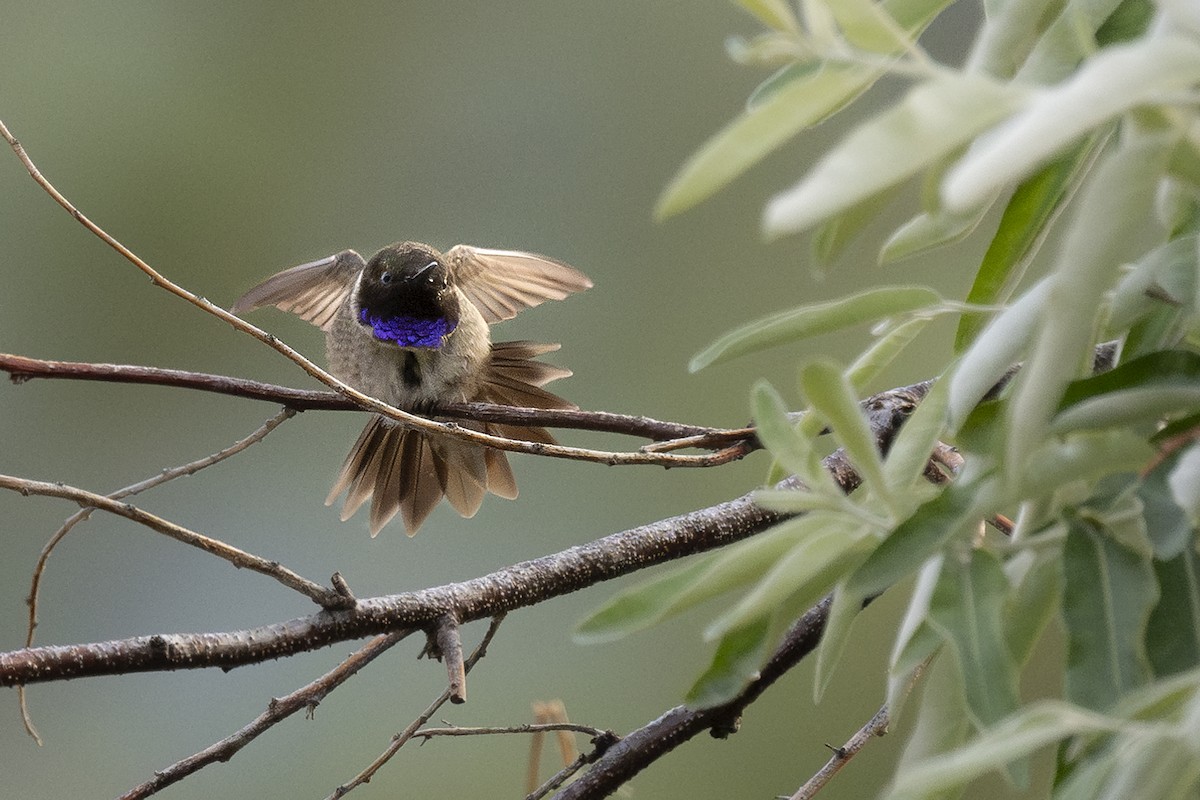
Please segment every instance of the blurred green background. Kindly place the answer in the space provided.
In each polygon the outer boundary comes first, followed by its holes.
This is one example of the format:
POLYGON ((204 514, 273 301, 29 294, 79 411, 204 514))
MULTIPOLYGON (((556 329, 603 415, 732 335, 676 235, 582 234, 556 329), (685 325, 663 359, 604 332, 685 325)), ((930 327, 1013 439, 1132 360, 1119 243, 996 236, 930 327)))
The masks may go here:
MULTIPOLYGON (((765 312, 849 292, 875 282, 927 281, 961 296, 983 245, 969 244, 879 274, 871 243, 905 216, 897 208, 823 276, 812 270, 802 238, 764 244, 757 229, 761 207, 866 111, 855 109, 782 150, 707 204, 661 225, 650 219, 654 199, 685 158, 734 114, 764 73, 732 64, 723 53, 726 35, 756 33, 755 22, 729 3, 660 2, 394 3, 21 3, 0 1, 0 115, 46 174, 79 208, 167 276, 225 306, 268 273, 351 246, 366 254, 399 239, 531 249, 569 261, 594 278, 594 290, 529 312, 495 330, 496 337, 562 341, 552 360, 576 372, 556 388, 582 406, 720 426, 745 422, 749 384, 767 376, 793 401, 798 348, 786 348, 688 376, 686 360, 719 333, 765 312)), ((440 507, 413 541, 396 524, 371 541, 363 513, 344 525, 321 502, 363 419, 359 414, 302 414, 245 455, 139 498, 138 505, 323 580, 338 569, 360 596, 414 589, 470 577, 629 527, 734 497, 758 486, 768 466, 764 456, 706 471, 622 468, 514 457, 523 496, 514 503, 491 497, 473 521, 440 507)), ((163 292, 54 205, 7 151, 0 152, 0 240, 5 266, 0 301, 0 350, 39 357, 142 364, 225 373, 299 386, 313 383, 282 357, 163 292)), ((94 679, 31 687, 29 703, 46 745, 39 748, 21 732, 14 690, 0 692, 0 795, 11 797, 112 796, 242 726, 268 702, 323 673, 356 647, 346 645, 244 669, 94 679)), ((230 630, 309 614, 313 606, 265 578, 241 571, 122 520, 97 515, 62 543, 45 578, 39 644, 70 643, 160 632, 230 630)), ((0 471, 106 492, 227 446, 275 412, 269 405, 171 389, 43 381, 17 386, 0 382, 0 471)), ((459 725, 523 723, 533 700, 561 697, 574 720, 624 733, 676 705, 709 656, 700 634, 711 607, 614 646, 580 647, 570 640, 573 623, 618 588, 612 583, 512 615, 470 682, 470 703, 439 714, 459 725)), ((633 797, 767 797, 791 792, 877 708, 897 606, 886 598, 863 615, 842 673, 818 708, 811 701, 811 666, 796 671, 748 711, 741 733, 722 743, 702 736, 633 782, 633 797)), ((313 721, 292 717, 223 765, 212 766, 166 792, 165 797, 322 797, 367 764, 445 685, 441 666, 414 660, 422 642, 413 638, 322 702, 313 721)), ((448 739, 405 750, 355 797, 425 796, 508 797, 520 795, 527 738, 448 739)), ((0 650, 21 646, 30 569, 46 538, 74 508, 63 501, 4 494, 0 496, 0 650)), ((871 796, 891 769, 900 736, 875 744, 826 790, 830 799, 871 796)), ((925 38, 935 56, 957 63, 979 8, 969 2, 950 9, 925 38)), ((322 334, 295 318, 267 309, 252 320, 321 360, 322 334)), ((895 365, 878 388, 924 378, 947 350, 937 330, 918 359, 895 365)), ((864 344, 864 335, 815 343, 824 353, 849 358, 864 344)), ((629 441, 568 434, 565 442, 624 448, 629 441)), ((887 103, 900 85, 877 86, 866 105, 887 103)))

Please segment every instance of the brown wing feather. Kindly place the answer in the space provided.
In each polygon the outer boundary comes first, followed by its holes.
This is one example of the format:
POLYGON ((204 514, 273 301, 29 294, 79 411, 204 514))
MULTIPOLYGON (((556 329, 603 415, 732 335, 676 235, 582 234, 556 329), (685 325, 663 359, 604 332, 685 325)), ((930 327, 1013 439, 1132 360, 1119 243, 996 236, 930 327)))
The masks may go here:
POLYGON ((356 277, 366 264, 359 254, 352 250, 346 250, 329 257, 294 267, 280 272, 246 292, 233 306, 231 311, 236 314, 266 305, 274 305, 282 310, 292 312, 324 330, 328 329, 337 311, 351 291, 356 277))
POLYGON ((523 309, 538 305, 548 300, 560 300, 572 293, 590 288, 593 284, 587 276, 565 263, 540 255, 516 251, 495 250, 458 245, 446 252, 450 267, 459 288, 478 309, 489 324, 512 318, 523 309))

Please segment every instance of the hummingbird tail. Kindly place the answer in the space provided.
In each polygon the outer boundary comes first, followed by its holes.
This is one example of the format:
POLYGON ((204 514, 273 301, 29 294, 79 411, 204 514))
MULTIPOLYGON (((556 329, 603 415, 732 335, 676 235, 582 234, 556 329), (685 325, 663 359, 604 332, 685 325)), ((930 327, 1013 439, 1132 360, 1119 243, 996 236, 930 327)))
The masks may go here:
MULTIPOLYGON (((366 425, 348 455, 325 503, 330 506, 343 491, 347 492, 340 518, 347 521, 369 498, 372 502, 368 526, 373 537, 399 512, 409 536, 413 536, 443 495, 461 516, 471 518, 479 509, 487 491, 510 500, 518 496, 517 485, 505 452, 440 436, 432 436, 402 427, 377 414, 366 425)), ((536 356, 558 349, 558 345, 523 342, 494 343, 481 385, 473 400, 506 405, 539 408, 576 408, 573 404, 541 388, 547 382, 572 374, 567 370, 532 360, 536 356)), ((554 437, 544 428, 461 420, 462 427, 507 438, 554 444, 554 437)))

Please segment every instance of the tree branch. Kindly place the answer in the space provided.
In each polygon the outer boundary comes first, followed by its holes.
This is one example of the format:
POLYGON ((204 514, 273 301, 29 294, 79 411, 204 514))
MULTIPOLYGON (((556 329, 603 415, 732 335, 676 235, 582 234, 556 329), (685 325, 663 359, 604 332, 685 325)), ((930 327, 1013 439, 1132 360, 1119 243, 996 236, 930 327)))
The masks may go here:
MULTIPOLYGON (((523 562, 472 580, 417 591, 360 600, 354 608, 326 610, 310 616, 247 630, 230 632, 141 636, 109 642, 29 648, 0 654, 0 685, 15 685, 108 674, 215 667, 226 669, 323 647, 338 642, 406 628, 433 630, 444 616, 452 613, 462 624, 534 604, 644 568, 739 541, 776 523, 783 515, 760 508, 747 496, 618 533, 559 553, 523 562)), ((89 503, 113 503, 98 495, 90 495, 89 503)), ((844 475, 853 475, 847 466, 841 467, 844 475)))
MULTIPOLYGON (((0 352, 0 371, 8 372, 14 384, 37 378, 63 379, 170 386, 217 393, 237 397, 278 403, 296 411, 317 410, 362 410, 360 405, 335 392, 297 389, 234 377, 144 366, 44 360, 0 352)), ((706 447, 753 440, 753 429, 722 429, 657 420, 643 416, 574 409, 546 409, 515 407, 476 402, 443 405, 433 411, 438 416, 506 424, 576 429, 644 437, 656 442, 672 442, 686 438, 688 447, 706 447)), ((747 452, 760 446, 753 442, 747 452)))
POLYGON ((591 800, 608 796, 648 766, 675 748, 706 730, 718 738, 724 738, 738 729, 741 712, 753 702, 771 685, 817 647, 827 619, 831 599, 826 598, 803 615, 792 627, 757 678, 728 703, 710 708, 692 710, 684 706, 678 706, 611 745, 586 773, 554 796, 554 800, 591 800))
POLYGON ((49 483, 0 474, 0 488, 8 489, 26 496, 35 495, 61 498, 71 500, 85 507, 93 507, 131 520, 183 543, 195 547, 229 562, 235 567, 248 569, 273 578, 280 583, 305 595, 326 609, 347 607, 352 604, 344 595, 309 580, 275 562, 241 550, 217 539, 200 534, 129 504, 98 494, 60 483, 49 483))

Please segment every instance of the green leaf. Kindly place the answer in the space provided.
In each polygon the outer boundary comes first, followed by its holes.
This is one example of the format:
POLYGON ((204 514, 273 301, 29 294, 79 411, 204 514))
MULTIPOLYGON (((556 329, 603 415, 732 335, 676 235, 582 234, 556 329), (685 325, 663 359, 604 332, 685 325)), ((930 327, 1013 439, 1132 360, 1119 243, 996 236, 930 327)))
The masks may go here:
POLYGON ((1200 444, 1194 443, 1182 452, 1168 476, 1167 482, 1174 500, 1189 518, 1193 525, 1200 526, 1200 444))
MULTIPOLYGON (((898 776, 903 776, 913 768, 961 747, 968 735, 969 725, 961 673, 954 659, 942 656, 934 659, 925 677, 915 726, 905 745, 896 772, 898 776)), ((955 800, 962 795, 961 787, 942 787, 922 795, 923 800, 955 800)))
POLYGON ((1112 335, 1119 335, 1141 318, 1155 311, 1166 310, 1175 318, 1184 309, 1194 310, 1194 299, 1196 295, 1198 238, 1194 233, 1174 238, 1154 249, 1140 259, 1118 285, 1114 293, 1107 328, 1112 335))
POLYGON ((757 673, 768 654, 772 626, 770 618, 760 618, 739 629, 729 631, 721 640, 709 666, 688 692, 685 699, 690 708, 704 708, 718 705, 734 697, 757 673))
MULTIPOLYGON (((1098 136, 1092 136, 1050 163, 1020 185, 1009 200, 998 227, 984 256, 967 297, 967 302, 980 305, 992 305, 1006 302, 1047 235, 1052 224, 1090 167, 1103 140, 1098 136)), ((978 334, 984 323, 984 318, 977 314, 966 314, 961 318, 955 338, 955 351, 962 352, 978 334)))
POLYGON ((811 249, 813 260, 819 269, 824 270, 844 251, 846 247, 862 229, 879 218, 884 209, 898 193, 897 187, 892 190, 885 190, 874 194, 824 222, 815 230, 811 238, 811 249))
POLYGON ((575 640, 587 643, 612 641, 652 626, 680 612, 733 589, 757 582, 772 565, 815 531, 842 525, 844 517, 815 513, 779 523, 768 531, 716 553, 704 556, 695 562, 618 593, 577 627, 575 640))
POLYGON ((971 716, 981 728, 989 727, 1017 709, 1018 703, 1016 665, 1005 643, 1003 616, 1009 585, 998 560, 984 550, 972 550, 967 564, 955 556, 946 560, 930 601, 929 622, 949 643, 959 662, 965 679, 965 691, 971 716))
POLYGON ((911 594, 906 612, 893 645, 890 658, 887 704, 893 720, 897 718, 914 671, 943 644, 944 639, 928 622, 931 599, 939 580, 945 557, 939 553, 930 558, 921 568, 911 594))
POLYGON ((695 356, 689 364, 690 371, 695 372, 709 365, 780 344, 831 332, 896 315, 915 311, 941 303, 941 297, 931 289, 917 286, 891 286, 873 289, 854 295, 825 303, 805 306, 767 316, 725 334, 695 356))
POLYGON ((1075 735, 1116 731, 1122 726, 1120 720, 1093 713, 1069 704, 1056 701, 1041 701, 1027 706, 1022 711, 989 729, 960 749, 916 762, 899 774, 887 798, 891 800, 923 800, 946 790, 961 786, 993 770, 999 770, 1012 761, 1028 756, 1049 745, 1075 735))
POLYGON ((917 317, 891 326, 889 330, 882 333, 874 344, 860 355, 855 360, 846 371, 847 378, 857 392, 866 392, 870 385, 878 376, 916 337, 931 321, 929 317, 917 317))
POLYGON ((574 634, 575 642, 588 644, 614 641, 658 623, 669 615, 678 602, 680 595, 701 581, 705 573, 711 566, 718 554, 708 554, 681 568, 676 568, 647 582, 620 592, 578 624, 574 634))
POLYGON ((1173 559, 1186 549, 1193 540, 1193 527, 1186 515, 1172 497, 1167 481, 1169 465, 1175 463, 1172 458, 1158 465, 1143 477, 1136 494, 1143 504, 1143 516, 1154 550, 1155 557, 1164 561, 1173 559))
POLYGON ((939 495, 926 503, 911 517, 894 530, 851 576, 848 582, 848 591, 866 597, 873 597, 914 571, 951 539, 963 535, 977 525, 980 515, 973 505, 974 496, 987 493, 978 486, 966 487, 960 483, 951 485, 939 495))
POLYGON ((951 432, 959 430, 971 413, 1020 357, 1032 339, 1036 326, 1050 295, 1050 279, 1044 279, 1028 290, 986 327, 961 358, 950 379, 949 415, 951 432))
POLYGON ((800 372, 800 387, 814 411, 830 425, 835 441, 841 446, 861 478, 864 486, 892 510, 896 505, 884 476, 882 458, 872 432, 851 386, 838 366, 829 362, 818 361, 807 365, 800 372))
POLYGON ((888 264, 925 253, 940 246, 962 240, 975 230, 991 205, 987 204, 967 214, 952 214, 940 209, 920 212, 894 231, 882 246, 878 259, 880 264, 888 264))
POLYGON ((837 0, 827 5, 851 46, 871 52, 885 55, 906 50, 913 46, 912 40, 885 7, 870 0, 837 0))
POLYGON ((979 74, 945 74, 914 87, 899 104, 867 121, 827 154, 798 185, 773 197, 764 214, 764 231, 771 237, 798 232, 912 176, 962 146, 1018 108, 1024 94, 1014 86, 997 83, 979 74))
POLYGON ((1142 437, 1123 429, 1115 429, 1093 432, 1076 433, 1066 437, 1050 437, 1030 454, 1028 465, 1016 482, 1016 491, 1023 497, 1046 497, 1059 488, 1076 481, 1092 481, 1113 473, 1139 469, 1153 454, 1153 450, 1142 437))
POLYGON ((1187 90, 1200 80, 1200 44, 1179 37, 1163 36, 1139 40, 1127 45, 1115 45, 1094 55, 1067 81, 1037 93, 1024 108, 990 134, 986 144, 970 152, 948 175, 943 185, 943 200, 948 210, 965 212, 976 207, 1005 186, 1021 181, 1071 142, 1137 106, 1157 101, 1164 94, 1187 90))
POLYGON ((1064 583, 1063 612, 1068 634, 1067 695, 1072 701, 1089 708, 1106 710, 1125 693, 1145 683, 1149 675, 1144 639, 1150 613, 1159 598, 1153 570, 1147 560, 1113 542, 1088 522, 1077 517, 1070 517, 1064 555, 1064 583))
POLYGON ((946 427, 949 384, 947 380, 939 379, 933 385, 910 418, 906 420, 893 441, 888 453, 884 467, 884 476, 888 486, 896 493, 908 492, 916 482, 925 480, 924 475, 925 468, 946 427))
POLYGON ((881 69, 852 65, 825 64, 818 72, 807 72, 763 98, 719 132, 690 157, 672 179, 655 205, 655 217, 660 220, 682 212, 706 199, 781 145, 803 130, 831 116, 869 88, 881 74, 881 69))
MULTIPOLYGON (((787 409, 783 400, 773 387, 765 381, 759 381, 752 390, 752 412, 758 438, 785 470, 799 477, 811 493, 830 499, 839 505, 844 501, 844 493, 821 463, 810 439, 797 431, 789 420, 787 409)), ((796 496, 805 492, 787 492, 782 494, 796 496)))
POLYGON ((765 25, 781 32, 795 33, 799 31, 799 24, 791 7, 787 0, 735 0, 739 5, 765 25))
POLYGON ((1030 657, 1034 647, 1049 621, 1060 610, 1062 586, 1061 554, 1052 550, 1024 551, 1008 561, 1004 566, 1012 587, 1008 597, 1004 618, 1005 640, 1019 668, 1024 666, 1030 657))
POLYGON ((849 639, 849 633, 863 606, 864 598, 847 594, 844 584, 840 584, 833 590, 833 598, 825 628, 822 634, 814 676, 813 703, 819 703, 830 683, 849 639))
POLYGON ((1153 353, 1133 359, 1105 373, 1072 382, 1065 390, 1052 426, 1053 432, 1062 433, 1077 429, 1127 426, 1139 422, 1155 425, 1161 416, 1182 411, 1193 411, 1200 407, 1200 356, 1193 352, 1175 350, 1153 353))
POLYGON ((1188 547, 1169 561, 1154 561, 1153 565, 1161 594, 1160 600, 1149 617, 1146 634, 1146 645, 1148 657, 1155 674, 1160 677, 1179 673, 1200 666, 1200 561, 1194 548, 1188 547))
MULTIPOLYGON (((848 566, 868 548, 874 540, 862 532, 860 523, 851 518, 826 516, 824 523, 805 526, 805 536, 768 568, 750 592, 709 626, 705 633, 706 638, 714 639, 725 636, 775 612, 785 601, 806 607, 823 597, 842 576, 848 566)), ((811 517, 805 517, 803 521, 811 521, 811 517)))
POLYGON ((1010 477, 1017 477, 1028 464, 1028 454, 1045 441, 1050 423, 1068 383, 1086 367, 1090 369, 1093 355, 1095 322, 1107 288, 1111 285, 1126 251, 1141 232, 1167 150, 1165 137, 1129 137, 1101 164, 1086 187, 1050 278, 1045 309, 1032 353, 1014 382, 1006 445, 1005 470, 1010 477))

